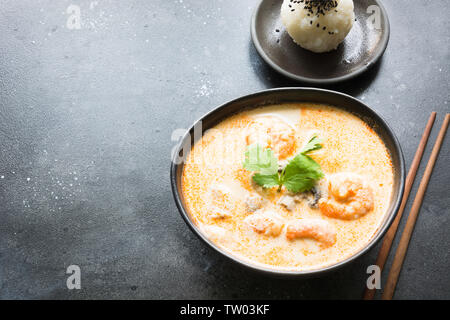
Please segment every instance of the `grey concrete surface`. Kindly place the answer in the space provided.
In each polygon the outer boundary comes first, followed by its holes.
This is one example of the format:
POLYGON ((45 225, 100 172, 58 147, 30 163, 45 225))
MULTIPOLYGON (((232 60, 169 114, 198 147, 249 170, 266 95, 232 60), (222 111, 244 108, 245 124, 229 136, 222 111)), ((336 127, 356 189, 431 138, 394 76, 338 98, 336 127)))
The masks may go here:
MULTIPOLYGON (((309 280, 275 279, 248 271, 223 258, 200 242, 184 223, 173 202, 169 181, 170 153, 175 144, 170 137, 176 128, 187 128, 195 120, 215 106, 233 98, 267 88, 299 85, 273 72, 258 56, 250 40, 250 19, 257 0, 141 0, 137 1, 35 0, 1 0, 0 8, 0 299, 181 298, 244 298, 357 299, 361 297, 366 277, 365 269, 375 261, 376 249, 338 272, 309 280), (79 265, 82 272, 82 289, 69 291, 66 287, 66 267, 73 264, 79 265), (66 25, 69 15, 66 11, 71 4, 80 6, 81 29, 69 29, 66 25)), ((408 168, 431 110, 439 113, 430 141, 434 141, 445 112, 449 112, 450 4, 447 0, 384 0, 392 25, 391 41, 382 62, 360 78, 328 88, 348 93, 365 101, 386 119, 400 138, 408 168)), ((399 299, 450 299, 450 208, 450 150, 447 136, 428 189, 407 256, 395 297, 399 299)), ((427 160, 431 150, 431 142, 425 154, 427 160)), ((425 166, 423 162, 419 174, 420 178, 425 166)))

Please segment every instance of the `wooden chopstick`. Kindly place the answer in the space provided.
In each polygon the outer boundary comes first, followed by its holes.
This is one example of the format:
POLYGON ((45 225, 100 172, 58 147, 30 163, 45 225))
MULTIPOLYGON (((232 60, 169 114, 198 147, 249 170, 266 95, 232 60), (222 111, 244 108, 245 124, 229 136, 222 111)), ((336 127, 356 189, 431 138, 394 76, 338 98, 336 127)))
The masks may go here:
POLYGON ((399 276, 405 257, 418 214, 434 167, 448 127, 450 119, 450 114, 447 114, 442 125, 434 146, 416 195, 402 235, 394 258, 393 264, 390 270, 385 288, 381 298, 384 300, 388 300, 392 299, 397 283, 399 276))
MULTIPOLYGON (((396 217, 385 236, 380 250, 375 263, 380 269, 380 273, 382 271, 386 262, 401 219, 413 185, 417 171, 419 166, 431 131, 436 117, 436 112, 432 112, 430 116, 416 152, 405 182, 405 189, 400 207, 396 217)), ((366 285, 363 297, 364 300, 373 300, 376 290, 374 289, 368 289, 366 285)))

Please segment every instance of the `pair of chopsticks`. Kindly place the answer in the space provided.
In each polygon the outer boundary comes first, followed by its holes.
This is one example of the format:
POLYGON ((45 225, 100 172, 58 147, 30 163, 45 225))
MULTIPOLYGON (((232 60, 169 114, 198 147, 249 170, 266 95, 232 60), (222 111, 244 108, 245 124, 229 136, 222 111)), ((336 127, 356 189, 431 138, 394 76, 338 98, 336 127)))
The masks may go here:
MULTIPOLYGON (((392 266, 389 272, 388 277, 382 297, 383 300, 391 300, 393 296, 414 228, 418 215, 429 181, 449 124, 450 118, 450 114, 447 113, 437 138, 420 184, 397 249, 392 266)), ((391 226, 384 239, 375 264, 380 268, 380 272, 382 271, 387 259, 389 253, 411 190, 415 179, 416 174, 425 150, 426 145, 436 117, 436 112, 432 112, 429 119, 415 155, 406 179, 405 190, 397 216, 391 226)), ((365 300, 372 300, 375 294, 375 289, 370 289, 366 288, 363 298, 365 300)))

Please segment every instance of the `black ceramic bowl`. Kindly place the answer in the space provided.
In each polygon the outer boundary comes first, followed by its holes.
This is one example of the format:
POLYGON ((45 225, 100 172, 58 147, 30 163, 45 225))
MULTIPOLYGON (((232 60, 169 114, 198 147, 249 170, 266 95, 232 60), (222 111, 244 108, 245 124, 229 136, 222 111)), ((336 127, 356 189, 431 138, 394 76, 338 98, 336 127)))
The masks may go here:
POLYGON ((173 195, 177 206, 186 223, 200 239, 220 253, 238 263, 252 269, 274 275, 293 276, 311 276, 334 270, 347 264, 365 253, 377 243, 383 236, 396 216, 403 196, 405 177, 405 166, 402 151, 397 139, 385 121, 369 107, 360 101, 350 96, 338 92, 321 89, 305 88, 279 88, 260 92, 239 98, 219 106, 204 116, 194 124, 182 139, 173 157, 171 167, 171 183, 173 195), (343 261, 320 269, 304 271, 292 271, 276 270, 244 261, 218 247, 204 235, 192 221, 186 208, 181 188, 181 179, 184 163, 179 161, 180 157, 185 158, 187 154, 182 155, 183 146, 192 146, 201 137, 194 137, 194 128, 201 120, 203 132, 213 127, 220 122, 230 116, 241 111, 272 104, 291 103, 298 103, 304 102, 328 104, 355 114, 368 124, 383 140, 391 156, 394 170, 394 189, 389 209, 385 219, 375 235, 365 248, 343 261))

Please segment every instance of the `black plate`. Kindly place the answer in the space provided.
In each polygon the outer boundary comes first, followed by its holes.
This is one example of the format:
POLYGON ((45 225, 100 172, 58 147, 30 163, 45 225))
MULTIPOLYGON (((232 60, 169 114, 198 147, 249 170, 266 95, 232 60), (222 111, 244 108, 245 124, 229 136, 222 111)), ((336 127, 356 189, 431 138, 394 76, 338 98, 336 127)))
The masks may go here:
POLYGON ((360 101, 348 95, 329 90, 309 88, 282 88, 264 91, 239 98, 218 107, 204 116, 193 125, 181 141, 173 157, 171 167, 171 183, 173 195, 178 208, 185 221, 198 237, 221 254, 249 268, 275 275, 310 276, 336 269, 350 262, 365 253, 381 239, 393 220, 399 208, 404 189, 405 173, 405 168, 402 150, 395 135, 384 120, 369 107, 360 101), (184 163, 177 163, 176 159, 182 152, 182 146, 192 146, 200 137, 194 137, 194 129, 201 120, 203 132, 213 127, 220 122, 232 115, 246 110, 271 104, 294 103, 307 102, 331 105, 355 114, 368 124, 383 140, 391 156, 394 169, 394 189, 389 209, 384 222, 369 244, 363 249, 351 257, 336 264, 321 269, 306 271, 279 271, 249 263, 240 259, 218 247, 203 234, 192 221, 186 209, 181 188, 181 179, 184 163))
POLYGON ((385 51, 389 40, 390 28, 387 12, 379 0, 355 0, 354 3, 356 20, 352 29, 344 41, 339 45, 338 49, 327 53, 316 53, 306 50, 295 44, 281 23, 280 12, 282 0, 263 0, 256 9, 252 19, 251 32, 253 42, 259 54, 272 68, 284 75, 295 80, 317 84, 331 84, 350 79, 366 71, 378 61, 385 51), (375 26, 373 18, 375 13, 379 17, 375 26))

